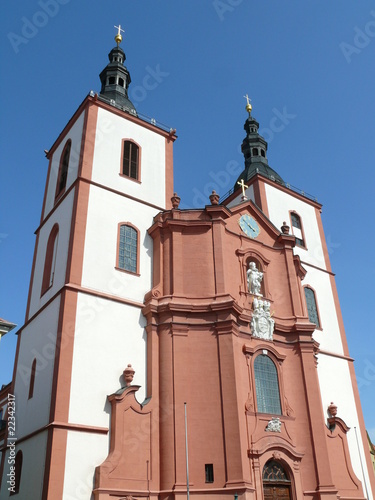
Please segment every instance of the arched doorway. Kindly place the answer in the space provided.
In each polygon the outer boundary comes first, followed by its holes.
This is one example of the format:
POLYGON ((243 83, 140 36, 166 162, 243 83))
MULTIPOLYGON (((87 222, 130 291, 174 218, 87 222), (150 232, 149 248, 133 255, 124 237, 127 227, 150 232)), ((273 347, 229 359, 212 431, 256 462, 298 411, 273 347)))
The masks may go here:
POLYGON ((290 488, 291 482, 286 472, 280 463, 274 460, 269 460, 265 465, 263 471, 263 484, 264 500, 291 500, 291 490, 290 488))

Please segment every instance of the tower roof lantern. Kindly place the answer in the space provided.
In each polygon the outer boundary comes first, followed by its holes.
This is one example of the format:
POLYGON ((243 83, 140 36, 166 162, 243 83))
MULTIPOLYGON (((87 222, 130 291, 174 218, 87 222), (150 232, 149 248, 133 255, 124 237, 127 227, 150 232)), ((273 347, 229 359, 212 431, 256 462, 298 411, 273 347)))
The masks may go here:
POLYGON ((268 143, 259 133, 259 124, 255 118, 251 115, 252 109, 247 93, 245 97, 247 101, 246 108, 248 116, 245 122, 244 127, 246 134, 241 146, 241 149, 245 159, 245 168, 241 173, 234 185, 234 190, 238 189, 237 183, 242 180, 246 183, 248 181, 257 174, 260 174, 275 181, 280 184, 285 185, 284 181, 278 173, 269 166, 267 156, 268 143))
POLYGON ((128 88, 131 81, 130 73, 124 64, 126 57, 124 50, 119 45, 122 40, 121 30, 121 25, 114 27, 119 30, 115 37, 115 39, 117 46, 112 49, 108 55, 109 63, 100 74, 101 86, 100 95, 110 101, 114 101, 116 105, 122 107, 131 112, 136 113, 135 107, 128 97, 128 88))

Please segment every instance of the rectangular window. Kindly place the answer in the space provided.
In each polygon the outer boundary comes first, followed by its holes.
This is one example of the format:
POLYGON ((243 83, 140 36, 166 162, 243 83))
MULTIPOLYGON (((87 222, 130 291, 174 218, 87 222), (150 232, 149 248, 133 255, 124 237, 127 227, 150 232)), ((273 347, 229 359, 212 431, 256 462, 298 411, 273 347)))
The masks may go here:
POLYGON ((205 464, 205 482, 208 483, 213 483, 214 481, 214 477, 213 464, 205 464))

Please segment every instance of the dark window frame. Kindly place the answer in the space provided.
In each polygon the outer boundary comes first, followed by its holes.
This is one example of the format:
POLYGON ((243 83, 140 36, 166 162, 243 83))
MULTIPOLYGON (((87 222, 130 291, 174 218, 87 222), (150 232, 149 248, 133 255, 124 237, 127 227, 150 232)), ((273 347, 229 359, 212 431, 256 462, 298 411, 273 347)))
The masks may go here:
POLYGON ((213 464, 205 464, 205 483, 213 483, 214 481, 214 471, 213 464))
POLYGON ((61 155, 60 160, 57 180, 55 194, 55 201, 62 196, 66 189, 68 173, 70 160, 71 147, 72 143, 71 139, 68 139, 65 144, 61 155))
POLYGON ((41 295, 43 295, 46 291, 52 287, 54 281, 56 258, 58 245, 59 227, 56 223, 52 228, 47 242, 45 258, 43 275, 42 282, 41 295))
POLYGON ((32 363, 30 378, 29 386, 29 390, 28 399, 30 399, 33 397, 34 391, 35 379, 36 371, 36 367, 37 361, 35 357, 32 363))
POLYGON ((141 163, 140 161, 141 155, 141 147, 137 143, 130 139, 123 139, 122 143, 121 164, 121 168, 120 175, 134 181, 139 182, 141 177, 140 175, 141 171, 140 167, 141 163))

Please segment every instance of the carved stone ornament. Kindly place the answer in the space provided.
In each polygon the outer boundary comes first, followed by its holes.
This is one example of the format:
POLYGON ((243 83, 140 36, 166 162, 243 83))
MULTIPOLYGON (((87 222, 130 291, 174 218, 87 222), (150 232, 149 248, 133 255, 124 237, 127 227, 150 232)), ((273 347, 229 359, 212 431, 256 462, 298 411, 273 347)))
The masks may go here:
POLYGON ((220 196, 217 194, 215 190, 213 190, 211 195, 209 197, 210 201, 212 205, 218 205, 219 203, 220 196))
POLYGON ((252 336, 256 338, 267 340, 273 340, 273 334, 275 321, 272 319, 270 311, 270 303, 267 301, 254 298, 253 303, 253 316, 250 324, 251 328, 252 336))
POLYGON ((245 409, 247 412, 251 412, 254 411, 254 406, 252 400, 250 392, 248 395, 248 398, 245 404, 245 409))
POLYGON ((177 193, 173 193, 173 197, 172 195, 171 200, 173 209, 178 209, 181 199, 178 195, 177 193))
POLYGON ((281 432, 281 424, 282 424, 279 418, 275 417, 271 417, 273 418, 269 421, 265 430, 269 432, 281 432))
POLYGON ((135 372, 135 370, 133 369, 131 364, 128 364, 126 369, 124 370, 123 374, 126 386, 126 387, 130 386, 133 380, 135 372))
POLYGON ((280 460, 281 458, 281 454, 278 452, 277 451, 273 452, 273 455, 272 455, 275 460, 280 460))
POLYGON ((335 405, 332 401, 331 403, 328 407, 328 411, 329 413, 332 417, 336 417, 338 409, 337 405, 335 405))
POLYGON ((260 296, 263 296, 260 292, 262 279, 263 279, 263 273, 257 269, 256 264, 255 262, 250 262, 249 264, 249 268, 247 271, 247 277, 248 289, 250 293, 260 296))

